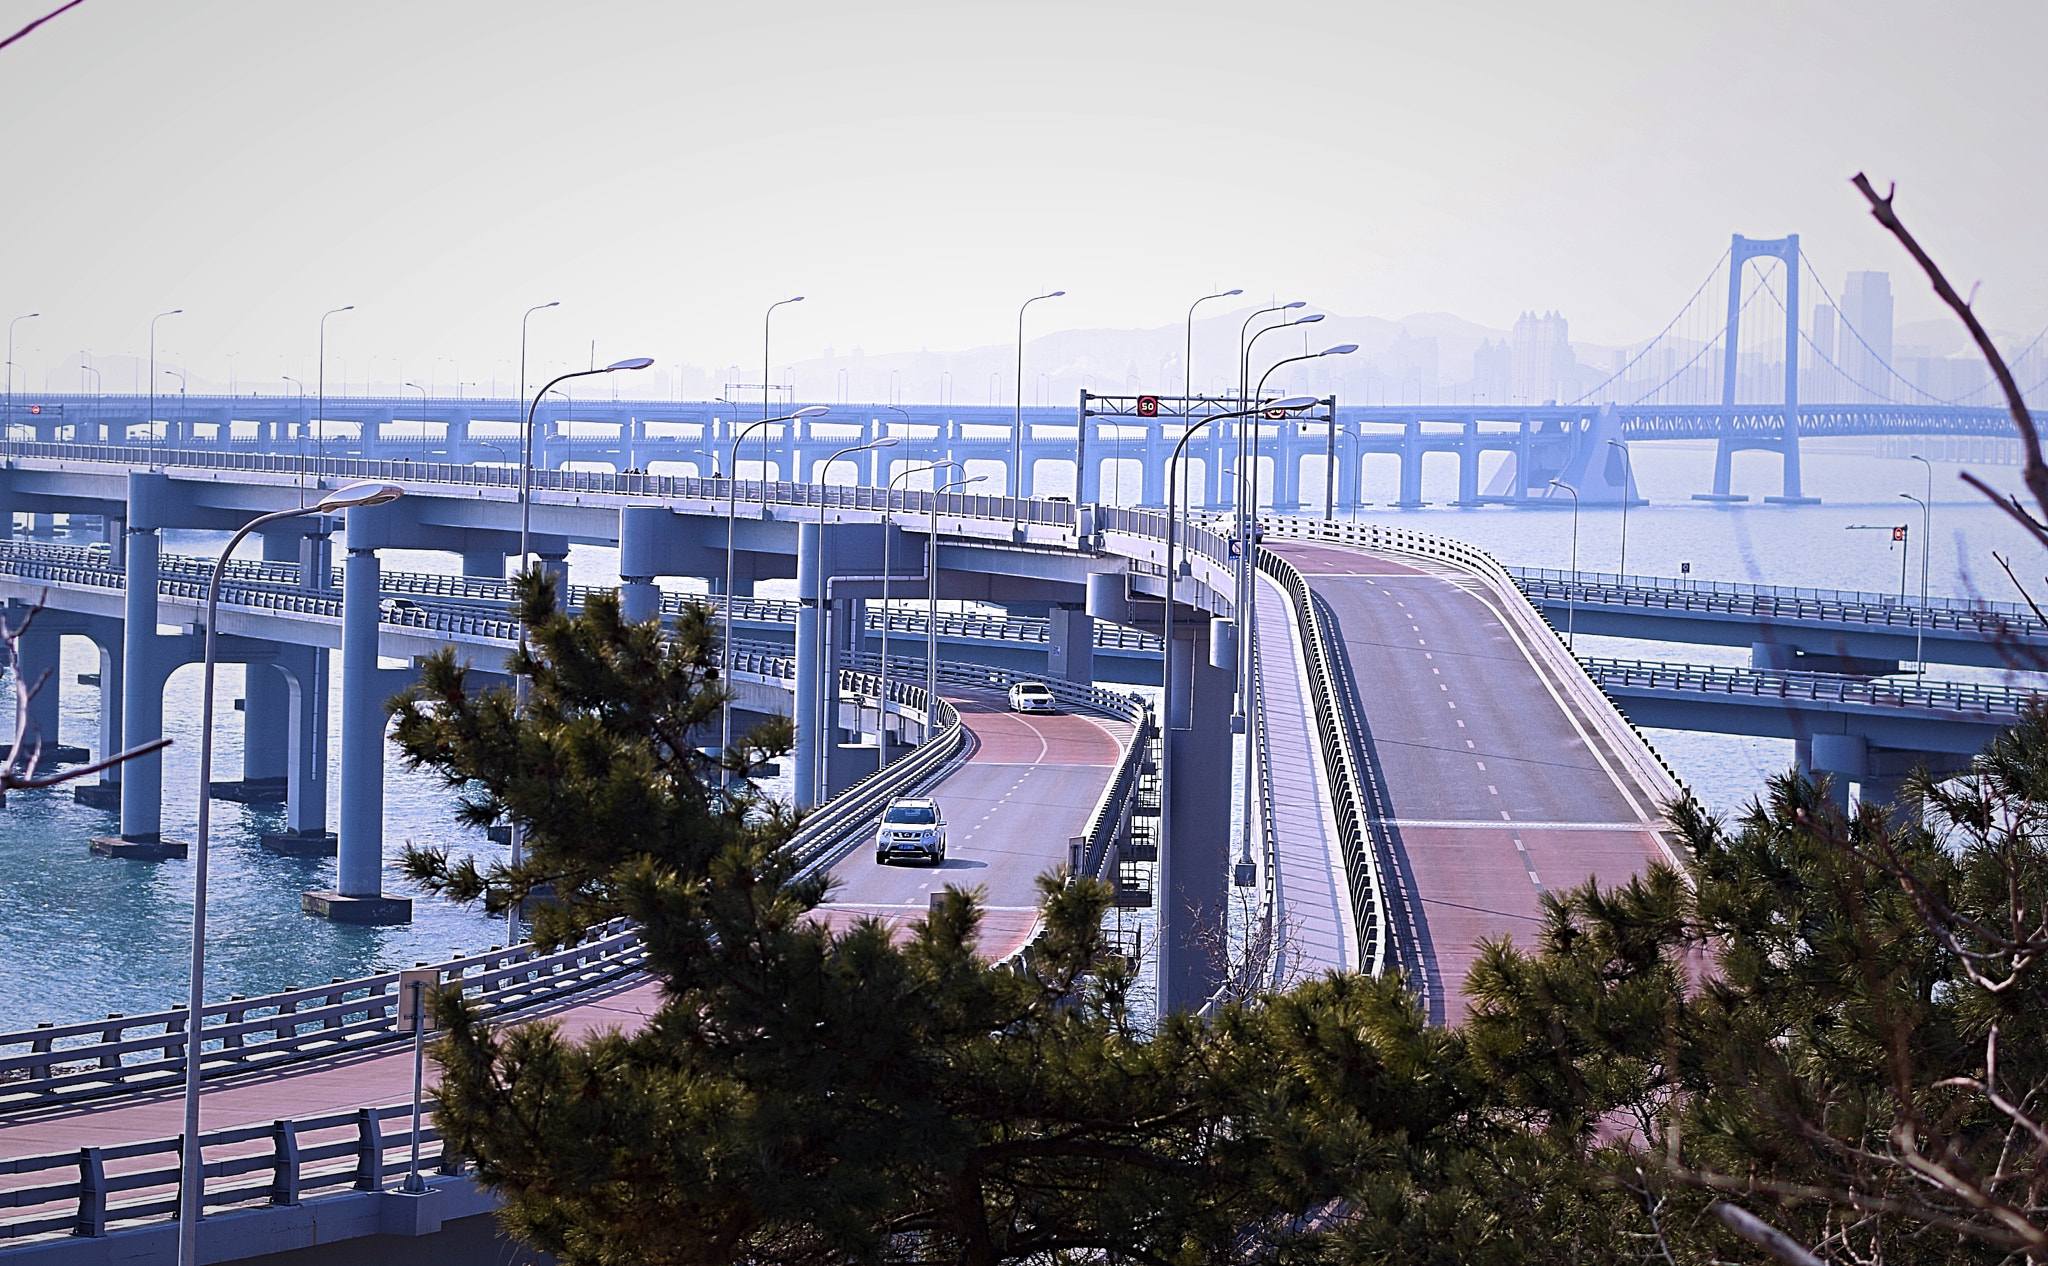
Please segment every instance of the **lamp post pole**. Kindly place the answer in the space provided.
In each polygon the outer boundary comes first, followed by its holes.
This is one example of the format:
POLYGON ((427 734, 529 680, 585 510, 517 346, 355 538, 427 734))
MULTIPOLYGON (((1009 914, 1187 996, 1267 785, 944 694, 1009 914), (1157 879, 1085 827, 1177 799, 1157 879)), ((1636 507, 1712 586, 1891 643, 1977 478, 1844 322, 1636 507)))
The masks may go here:
POLYGON ((178 1210, 178 1266, 198 1266, 197 1227, 204 1213, 203 1168, 200 1142, 200 1089, 202 1065, 205 945, 211 795, 208 791, 211 771, 218 602, 226 560, 251 532, 267 524, 304 515, 386 503, 403 495, 403 489, 390 484, 362 483, 339 490, 313 507, 295 507, 260 516, 238 529, 214 564, 208 588, 205 634, 199 769, 199 802, 194 854, 194 896, 189 988, 184 1039, 183 1122, 178 1210))
POLYGON ((1622 502, 1619 573, 1625 582, 1626 574, 1627 521, 1630 504, 1633 498, 1632 455, 1628 444, 1610 438, 1607 443, 1621 452, 1624 465, 1624 480, 1622 502))
POLYGON ((1901 497, 1920 505, 1923 511, 1923 555, 1921 573, 1920 603, 1913 616, 1916 639, 1916 657, 1919 675, 1924 676, 1926 669, 1924 653, 1924 629, 1923 618, 1926 612, 1927 600, 1927 541, 1931 531, 1931 502, 1911 494, 1901 493, 1901 497))
POLYGON ((10 320, 8 331, 6 363, 7 383, 6 396, 6 416, 4 425, 0 425, 0 434, 11 438, 13 387, 15 328, 21 321, 41 316, 38 312, 20 315, 10 320))
POLYGON ((1568 615, 1567 638, 1568 649, 1575 653, 1574 627, 1576 590, 1578 582, 1577 551, 1578 543, 1578 493, 1575 488, 1556 479, 1550 479, 1550 486, 1563 489, 1572 496, 1573 508, 1571 555, 1571 585, 1568 589, 1568 615))
POLYGON ((150 467, 153 471, 156 467, 155 425, 154 412, 156 364, 156 323, 165 316, 183 313, 181 308, 160 313, 153 317, 150 324, 149 382, 148 413, 145 419, 146 438, 151 450, 150 467))
MULTIPOLYGON (((728 532, 725 585, 722 601, 724 627, 721 648, 720 682, 728 682, 730 675, 732 638, 737 479, 736 475, 737 453, 747 434, 770 423, 824 415, 830 411, 828 406, 815 405, 806 407, 786 416, 760 419, 739 430, 734 438, 726 478, 728 485, 728 532)), ((730 696, 721 706, 721 761, 730 749, 732 740, 730 696)), ((729 772, 721 765, 720 784, 722 788, 728 784, 729 772)))
MULTIPOLYGON (((319 363, 317 367, 316 390, 315 439, 316 448, 324 461, 324 374, 325 364, 324 347, 325 325, 328 318, 340 312, 352 310, 354 305, 346 305, 323 313, 319 323, 319 363)), ((303 472, 300 502, 304 504, 303 472)))
MULTIPOLYGON (((771 411, 770 360, 770 341, 772 314, 778 307, 804 301, 805 296, 800 295, 771 303, 764 313, 763 334, 763 366, 762 385, 763 391, 762 420, 767 420, 771 411)), ((763 480, 767 479, 767 433, 763 431, 763 480)))
POLYGON ((891 572, 889 547, 893 497, 896 483, 912 474, 935 472, 951 462, 906 469, 893 477, 885 487, 882 524, 882 597, 878 703, 878 770, 887 764, 887 731, 886 727, 889 641, 891 632, 889 595, 891 572))
POLYGON ((1021 496, 1022 479, 1021 472, 1023 424, 1022 419, 1022 397, 1024 330, 1025 311, 1035 302, 1065 295, 1065 290, 1057 290, 1029 298, 1019 307, 1016 361, 1016 390, 1012 453, 1009 475, 1009 496, 1013 502, 1021 496))
MULTIPOLYGON (((1194 396, 1192 373, 1192 332, 1195 310, 1201 303, 1224 297, 1233 297, 1243 294, 1241 287, 1203 296, 1191 303, 1187 315, 1183 365, 1184 388, 1183 415, 1191 413, 1194 396)), ((1213 470, 1215 455, 1212 451, 1208 481, 1220 496, 1221 485, 1213 470)), ((1214 497, 1205 498, 1210 504, 1214 504, 1214 497)))
MULTIPOLYGON (((1921 463, 1926 472, 1926 487, 1925 508, 1927 512, 1923 517, 1923 551, 1921 573, 1921 606, 1924 612, 1928 602, 1929 562, 1928 552, 1931 544, 1931 508, 1933 500, 1931 462, 1922 455, 1910 455, 1911 459, 1921 463)), ((1923 677, 1926 672, 1924 642, 1918 647, 1919 672, 1923 677)))
POLYGON ((422 399, 421 440, 422 463, 426 462, 428 456, 427 437, 427 422, 426 413, 429 407, 430 398, 427 388, 408 380, 403 386, 420 392, 422 399))
MULTIPOLYGON (((1174 658, 1175 606, 1179 566, 1177 558, 1179 498, 1178 468, 1187 444, 1201 428, 1221 420, 1246 416, 1263 410, 1255 408, 1215 413, 1185 427, 1169 458, 1165 586, 1162 620, 1160 801, 1157 874, 1161 905, 1160 920, 1158 998, 1162 1013, 1168 1004, 1173 954, 1172 937, 1167 933, 1169 910, 1165 903, 1172 901, 1169 868, 1171 832, 1171 756, 1174 725, 1174 658)), ((1292 409, 1314 405, 1311 398, 1291 398, 1274 402, 1271 408, 1292 409)))
MULTIPOLYGON (((934 490, 928 534, 927 582, 928 596, 927 645, 927 729, 937 702, 937 635, 936 631, 937 605, 937 533, 940 496, 954 488, 987 481, 986 474, 951 481, 934 490)), ((947 463, 958 468, 958 463, 947 463)))
MULTIPOLYGON (((822 802, 827 770, 824 737, 826 733, 827 695, 824 664, 825 660, 828 582, 821 578, 816 599, 817 609, 812 638, 813 661, 818 678, 814 692, 812 715, 807 721, 814 736, 810 771, 817 800, 822 802)), ((894 437, 882 437, 867 443, 848 446, 833 453, 814 472, 813 486, 818 489, 818 516, 821 550, 823 545, 824 507, 824 490, 831 466, 850 453, 895 446, 898 442, 894 437)))

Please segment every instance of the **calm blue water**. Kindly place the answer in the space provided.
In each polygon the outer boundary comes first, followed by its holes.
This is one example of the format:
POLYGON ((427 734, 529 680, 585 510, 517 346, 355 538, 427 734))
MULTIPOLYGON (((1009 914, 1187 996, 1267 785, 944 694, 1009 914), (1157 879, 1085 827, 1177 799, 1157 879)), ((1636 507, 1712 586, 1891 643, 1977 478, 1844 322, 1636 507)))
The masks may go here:
MULTIPOLYGON (((184 998, 191 900, 191 865, 92 858, 87 838, 118 831, 116 814, 77 807, 67 789, 13 795, 0 815, 0 962, 0 1029, 160 1009, 184 998)), ((1898 591, 1900 554, 1886 533, 1845 530, 1850 524, 1913 524, 1908 589, 1919 590, 1919 509, 1896 495, 1925 489, 1918 463, 1810 451, 1807 491, 1824 499, 1821 507, 1713 507, 1686 499, 1709 485, 1711 449, 1675 445, 1636 448, 1637 485, 1652 503, 1628 514, 1628 567, 1636 573, 1673 575, 1689 559, 1695 578, 1898 591)), ((504 924, 415 893, 415 920, 403 927, 359 929, 300 914, 299 893, 333 884, 333 861, 278 858, 257 849, 257 832, 281 827, 282 810, 215 804, 208 997, 256 993, 350 977, 504 942, 504 924)), ((1989 551, 2005 552, 2042 599, 2044 560, 2016 526, 1955 481, 1955 466, 1937 466, 1930 592, 2016 599, 1989 551)), ((1360 513, 1480 544, 1509 564, 1566 568, 1571 562, 1571 511, 1433 508, 1396 512, 1381 505, 1360 513)), ((1719 810, 1735 809, 1792 760, 1791 742, 1652 730, 1651 739, 1699 795, 1719 810)), ((450 794, 429 777, 404 770, 394 757, 387 762, 386 851, 392 861, 406 842, 443 843, 493 859, 505 851, 454 822, 450 794)), ((174 675, 167 694, 166 833, 190 838, 196 818, 198 667, 174 675)), ((220 673, 215 777, 239 776, 241 668, 229 665, 220 673)), ((1620 512, 1588 509, 1578 516, 1578 563, 1583 570, 1614 571, 1619 563, 1620 512)), ((1582 652, 1720 663, 1746 663, 1747 651, 1585 638, 1582 652)), ((63 737, 97 746, 97 689, 64 686, 63 737)), ((611 551, 578 547, 571 559, 572 578, 585 584, 616 581, 611 551)), ((1738 462, 1737 490, 1776 493, 1775 459, 1747 456, 1738 462)), ((452 572, 452 556, 390 550, 386 568, 452 572)), ((65 639, 63 682, 99 667, 88 642, 65 639)), ((209 555, 225 543, 222 534, 170 533, 167 549, 209 555)), ((1431 466, 1424 493, 1447 499, 1455 494, 1451 466, 1431 466)), ((1151 938, 1150 914, 1126 913, 1123 923, 1151 938)), ((1942 676, 1997 680, 1999 674, 1937 668, 1942 676)), ((1981 473, 2016 487, 2016 471, 1994 467, 1981 473)), ((408 892, 395 870, 387 870, 386 891, 408 892)))

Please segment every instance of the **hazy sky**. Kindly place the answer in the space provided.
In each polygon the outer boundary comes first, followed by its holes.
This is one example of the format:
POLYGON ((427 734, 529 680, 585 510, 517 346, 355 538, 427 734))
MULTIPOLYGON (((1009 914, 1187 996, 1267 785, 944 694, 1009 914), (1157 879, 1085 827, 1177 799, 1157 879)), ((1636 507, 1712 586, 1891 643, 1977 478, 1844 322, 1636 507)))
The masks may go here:
MULTIPOLYGON (((1045 288, 1070 292, 1032 309, 1033 329, 1166 326, 1210 288, 1309 299, 1333 312, 1388 317, 1439 310, 1504 327, 1523 309, 1562 309, 1580 338, 1616 345, 1652 335, 1707 273, 1732 234, 1797 233, 1829 286, 1854 267, 1892 271, 1903 323, 1935 312, 1846 181, 1859 168, 1901 185, 1901 210, 1996 325, 2030 335, 2048 320, 2048 168, 2037 161, 2048 121, 2048 7, 2037 3, 1147 3, 668 3, 648 1, 90 0, 0 54, 0 149, 6 168, 0 319, 40 310, 19 328, 17 386, 75 389, 80 349, 100 358, 142 354, 152 313, 184 307, 160 326, 160 362, 248 389, 311 373, 320 311, 355 304, 329 324, 329 377, 374 375, 509 383, 524 308, 560 299, 532 322, 535 368, 636 354, 702 366, 759 365, 762 307, 789 294, 809 297, 776 315, 776 364, 839 351, 962 348, 1011 340, 1019 301, 1045 288)), ((56 0, 0 0, 0 24, 10 31, 56 0)))

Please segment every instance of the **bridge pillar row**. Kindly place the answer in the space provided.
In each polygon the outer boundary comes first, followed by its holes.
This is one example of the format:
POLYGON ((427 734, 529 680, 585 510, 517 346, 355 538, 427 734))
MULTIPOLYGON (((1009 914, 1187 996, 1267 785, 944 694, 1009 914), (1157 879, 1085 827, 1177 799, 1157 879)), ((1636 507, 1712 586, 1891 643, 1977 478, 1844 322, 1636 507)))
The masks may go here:
MULTIPOLYGON (((303 894, 302 909, 339 922, 382 924, 406 922, 411 918, 411 900, 382 895, 385 717, 381 692, 384 681, 378 667, 381 565, 375 549, 358 547, 352 531, 343 567, 341 773, 338 837, 337 888, 303 894)), ((350 526, 354 527, 359 511, 349 511, 350 526)))

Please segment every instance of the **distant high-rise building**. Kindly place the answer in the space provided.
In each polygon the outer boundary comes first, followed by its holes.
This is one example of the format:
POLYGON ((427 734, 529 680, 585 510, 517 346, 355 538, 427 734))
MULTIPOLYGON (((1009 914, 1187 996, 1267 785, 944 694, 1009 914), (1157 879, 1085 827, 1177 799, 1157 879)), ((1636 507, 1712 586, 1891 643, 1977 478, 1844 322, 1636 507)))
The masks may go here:
POLYGON ((1435 337, 1413 338, 1404 327, 1392 343, 1384 359, 1387 367, 1390 391, 1398 394, 1399 402, 1420 404, 1436 402, 1440 387, 1438 342, 1435 337))
POLYGON ((1844 400, 1842 379, 1833 366, 1840 364, 1840 353, 1837 346, 1837 312, 1831 305, 1819 304, 1814 307, 1808 335, 1812 352, 1802 378, 1800 393, 1806 400, 1836 403, 1844 400))
POLYGON ((1889 368, 1893 352, 1893 301, 1887 272, 1865 271, 1848 273, 1841 302, 1840 318, 1844 324, 1837 361, 1852 381, 1844 385, 1846 398, 1869 401, 1891 399, 1893 381, 1889 368))
POLYGON ((1576 359, 1569 345, 1567 319, 1552 310, 1540 317, 1529 311, 1520 315, 1513 329, 1511 398, 1515 403, 1536 404, 1557 400, 1562 396, 1561 386, 1576 380, 1576 359))
POLYGON ((1509 343, 1505 339, 1498 343, 1485 339, 1474 352, 1473 391, 1477 403, 1503 406, 1510 403, 1513 378, 1513 354, 1509 343))

